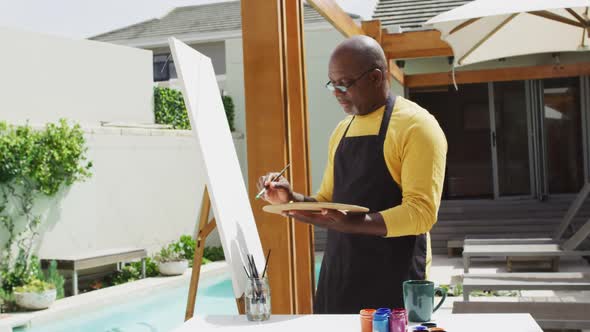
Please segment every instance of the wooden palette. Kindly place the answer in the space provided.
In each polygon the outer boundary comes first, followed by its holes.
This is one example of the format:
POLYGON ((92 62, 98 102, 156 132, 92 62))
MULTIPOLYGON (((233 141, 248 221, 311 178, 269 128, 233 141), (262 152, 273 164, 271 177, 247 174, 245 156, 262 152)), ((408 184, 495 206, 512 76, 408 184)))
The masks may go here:
POLYGON ((361 213, 370 211, 365 207, 354 205, 336 203, 324 202, 297 202, 293 203, 270 205, 263 206, 263 211, 276 214, 280 214, 284 211, 296 210, 301 211, 315 211, 319 212, 323 209, 329 209, 342 211, 349 212, 354 212, 361 213))

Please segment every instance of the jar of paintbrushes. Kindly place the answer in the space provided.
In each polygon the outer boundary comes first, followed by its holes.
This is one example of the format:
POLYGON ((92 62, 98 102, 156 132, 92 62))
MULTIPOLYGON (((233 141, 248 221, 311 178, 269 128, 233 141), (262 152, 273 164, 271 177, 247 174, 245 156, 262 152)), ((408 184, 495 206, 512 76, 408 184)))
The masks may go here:
POLYGON ((271 314, 271 303, 270 290, 267 278, 266 277, 266 270, 270 254, 270 250, 266 258, 266 262, 264 270, 262 274, 259 274, 252 256, 248 254, 249 265, 247 271, 248 283, 247 281, 245 292, 245 310, 248 321, 264 321, 269 319, 271 314))
POLYGON ((247 319, 250 321, 264 321, 270 319, 271 310, 270 291, 266 277, 261 277, 257 278, 253 277, 248 279, 245 292, 246 295, 245 300, 245 308, 247 319))

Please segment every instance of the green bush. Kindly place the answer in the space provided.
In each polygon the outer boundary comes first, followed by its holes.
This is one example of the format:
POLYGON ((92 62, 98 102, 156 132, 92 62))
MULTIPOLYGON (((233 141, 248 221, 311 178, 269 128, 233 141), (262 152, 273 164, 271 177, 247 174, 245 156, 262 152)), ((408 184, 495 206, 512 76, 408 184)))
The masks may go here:
POLYGON ((28 283, 31 279, 29 275, 23 272, 19 269, 20 270, 8 271, 2 271, 0 277, 2 280, 2 285, 1 290, 7 293, 11 293, 14 288, 22 286, 28 283))
MULTIPOLYGON (((97 289, 103 287, 106 285, 117 285, 141 279, 141 275, 142 265, 141 260, 136 262, 132 262, 122 267, 121 270, 116 272, 112 275, 104 280, 104 283, 100 282, 96 282, 94 287, 91 288, 97 289)), ((156 261, 149 257, 145 257, 146 273, 146 277, 155 277, 159 275, 158 267, 156 261)))
POLYGON ((51 284, 56 288, 57 292, 57 299, 60 299, 64 297, 64 277, 58 273, 57 268, 57 262, 54 260, 52 260, 47 271, 47 275, 45 278, 46 281, 51 284))
POLYGON ((0 294, 10 294, 14 291, 24 292, 34 291, 38 289, 37 291, 41 291, 46 290, 48 284, 50 289, 56 289, 57 293, 57 299, 64 298, 64 277, 59 274, 57 270, 57 262, 52 260, 46 274, 42 272, 39 259, 35 256, 32 256, 27 272, 22 272, 22 266, 19 264, 17 269, 12 271, 3 271, 1 275, 2 283, 2 288, 0 288, 0 294))
POLYGON ((58 124, 47 124, 43 130, 35 130, 27 124, 18 126, 10 125, 5 122, 0 122, 0 231, 8 236, 4 247, 0 249, 0 276, 2 281, 1 288, 6 292, 12 292, 15 287, 23 286, 37 279, 44 280, 39 268, 39 262, 32 254, 39 234, 38 230, 42 220, 42 216, 33 212, 34 205, 41 196, 52 197, 62 188, 83 180, 91 176, 90 170, 92 163, 86 161, 86 149, 83 130, 77 125, 70 126, 63 118, 58 124), (24 223, 17 225, 17 221, 24 216, 24 223))
MULTIPOLYGON (((181 247, 185 253, 184 256, 187 260, 192 261, 194 257, 196 242, 190 235, 182 235, 178 241, 173 243, 173 247, 177 248, 181 247)), ((204 259, 209 262, 214 261, 220 261, 225 259, 222 247, 204 247, 203 258, 204 259)))
POLYGON ((180 261, 186 259, 186 253, 183 242, 177 241, 170 244, 164 247, 153 257, 156 262, 163 263, 167 262, 180 261))
POLYGON ((224 253, 222 247, 208 247, 204 248, 204 257, 212 261, 220 261, 225 260, 224 253))
POLYGON ((14 288, 14 292, 20 293, 33 292, 43 292, 49 290, 55 289, 55 286, 52 284, 38 279, 34 279, 25 285, 14 288))
POLYGON ((156 123, 170 125, 175 129, 190 129, 190 125, 185 104, 181 92, 175 89, 154 87, 154 103, 155 119, 156 123))
MULTIPOLYGON (((159 272, 157 264, 152 258, 148 257, 145 258, 146 272, 146 277, 151 277, 158 276, 159 272)), ((137 270, 141 271, 142 266, 140 261, 131 263, 137 270)))
POLYGON ((121 270, 116 273, 112 279, 112 284, 117 285, 125 283, 132 281, 139 280, 141 277, 141 267, 137 268, 137 266, 133 265, 126 265, 121 268, 121 270))
MULTIPOLYGON (((191 267, 194 259, 194 254, 196 242, 190 235, 182 235, 178 241, 170 243, 169 245, 162 248, 159 253, 154 256, 155 261, 167 261, 178 260, 181 258, 187 259, 191 267)), ((213 261, 220 261, 225 259, 222 247, 205 247, 203 253, 202 264, 206 264, 213 261)))
POLYGON ((182 235, 180 238, 179 243, 182 243, 183 248, 185 253, 184 257, 192 264, 192 262, 194 258, 194 254, 196 243, 196 241, 189 235, 182 235))
MULTIPOLYGON (((154 110, 156 123, 170 125, 175 129, 190 129, 190 123, 181 91, 169 88, 154 87, 154 110)), ((229 126, 231 131, 235 131, 234 119, 235 117, 235 107, 232 98, 229 96, 223 96, 222 99, 229 126)))
POLYGON ((28 125, 17 126, 9 125, 5 122, 0 122, 0 184, 5 185, 11 184, 28 185, 34 190, 49 196, 54 195, 63 184, 67 186, 90 177, 91 162, 85 163, 87 150, 82 130, 79 125, 69 126, 66 120, 61 119, 58 124, 48 123, 44 130, 35 131, 28 125))
MULTIPOLYGON (((187 259, 191 267, 194 256, 194 250, 196 243, 194 239, 189 235, 182 235, 180 239, 165 246, 151 258, 146 258, 146 277, 154 277, 159 275, 157 262, 165 262, 183 259, 187 259)), ((103 282, 106 285, 116 285, 141 279, 141 261, 133 262, 127 265, 103 282)), ((215 261, 225 260, 222 247, 205 247, 202 261, 202 265, 215 261)))
POLYGON ((12 292, 8 292, 0 288, 0 313, 15 311, 16 309, 16 305, 14 296, 12 292))
POLYGON ((222 98, 224 108, 228 122, 231 132, 235 131, 235 127, 234 123, 235 117, 235 107, 233 101, 233 100, 230 96, 224 95, 222 98))

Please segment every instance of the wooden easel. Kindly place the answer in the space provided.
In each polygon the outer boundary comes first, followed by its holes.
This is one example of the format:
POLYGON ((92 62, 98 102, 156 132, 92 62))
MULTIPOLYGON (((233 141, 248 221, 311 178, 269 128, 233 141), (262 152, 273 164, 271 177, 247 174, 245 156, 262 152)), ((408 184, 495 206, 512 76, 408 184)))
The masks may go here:
MULTIPOLYGON (((199 224, 196 236, 196 240, 191 278, 185 315, 185 321, 186 321, 193 317, 200 274, 200 270, 203 256, 206 239, 216 226, 215 218, 212 218, 209 222, 209 216, 211 205, 209 194, 206 185, 205 187, 202 200, 199 220, 199 224)), ((240 298, 236 298, 236 302, 239 314, 245 314, 245 308, 244 295, 240 298)))

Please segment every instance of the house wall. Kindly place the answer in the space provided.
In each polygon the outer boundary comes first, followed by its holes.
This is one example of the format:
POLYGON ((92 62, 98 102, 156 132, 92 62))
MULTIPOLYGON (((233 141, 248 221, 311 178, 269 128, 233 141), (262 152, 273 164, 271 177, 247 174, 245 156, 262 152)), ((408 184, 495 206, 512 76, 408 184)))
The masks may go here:
MULTIPOLYGON (((93 164, 92 177, 85 182, 74 184, 63 196, 53 211, 47 217, 39 251, 41 257, 51 257, 90 250, 127 247, 141 247, 153 252, 170 242, 177 240, 181 234, 195 234, 204 185, 206 180, 198 146, 190 131, 162 130, 130 128, 95 128, 85 130, 89 148, 88 155, 93 164)), ((216 232, 207 240, 207 245, 221 245, 216 232)))
MULTIPOLYGON (((244 89, 243 66, 243 62, 242 41, 240 37, 233 39, 227 39, 225 42, 226 66, 226 73, 224 85, 226 94, 232 97, 235 108, 234 107, 235 114, 234 123, 236 131, 242 133, 246 133, 245 118, 245 102, 244 89)), ((236 150, 240 164, 246 187, 248 183, 247 166, 247 152, 246 147, 247 137, 240 142, 236 142, 236 150)))
MULTIPOLYGON (((163 81, 155 82, 153 84, 158 87, 165 88, 170 88, 175 89, 180 91, 182 90, 181 83, 177 78, 175 79, 171 79, 167 81, 163 81)), ((226 81, 225 75, 218 75, 216 76, 217 80, 217 83, 219 88, 222 93, 225 93, 226 89, 225 84, 225 79, 226 81)))
MULTIPOLYGON (((0 120, 16 124, 28 121, 34 125, 54 122, 63 117, 81 124, 87 141, 89 159, 93 162, 92 177, 85 182, 75 184, 52 200, 40 200, 35 209, 45 216, 39 250, 41 256, 56 256, 89 250, 122 247, 141 247, 153 251, 184 234, 194 234, 205 179, 197 145, 190 131, 183 131, 131 128, 101 127, 98 121, 153 124, 153 83, 151 51, 91 41, 76 41, 1 28, 0 40, 9 52, 0 52, 0 59, 6 79, 0 82, 0 120)), ((243 139, 236 133, 236 144, 239 154, 243 154, 243 139)), ((217 234, 212 234, 206 245, 220 245, 217 234)), ((0 247, 6 242, 6 232, 0 229, 0 247)))
POLYGON ((5 28, 0 28, 0 41, 3 50, 0 54, 3 78, 0 82, 0 99, 2 103, 0 110, 0 119, 16 123, 21 123, 29 120, 34 123, 54 122, 60 118, 67 118, 85 124, 95 125, 100 121, 146 123, 153 123, 154 119, 152 108, 152 52, 133 48, 85 40, 72 40, 5 28))
POLYGON ((312 189, 314 194, 319 189, 327 161, 329 138, 337 125, 346 115, 331 92, 325 88, 325 84, 328 80, 328 65, 330 56, 334 48, 345 38, 333 27, 326 30, 312 31, 305 31, 305 58, 308 99, 309 123, 309 148, 312 178, 312 189))
MULTIPOLYGON (((216 75, 224 75, 226 72, 226 66, 225 45, 224 41, 215 41, 217 42, 194 43, 190 44, 191 47, 203 54, 211 58, 214 68, 216 75)), ((170 54, 170 50, 169 47, 158 48, 152 49, 154 54, 170 54)))

